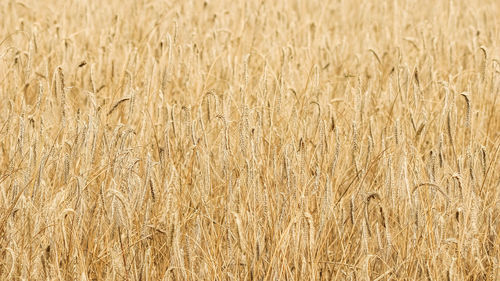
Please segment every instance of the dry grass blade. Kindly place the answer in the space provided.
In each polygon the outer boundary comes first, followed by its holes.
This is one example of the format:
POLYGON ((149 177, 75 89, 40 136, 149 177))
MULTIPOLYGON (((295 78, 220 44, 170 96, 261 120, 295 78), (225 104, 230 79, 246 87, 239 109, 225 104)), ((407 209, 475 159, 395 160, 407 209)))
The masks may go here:
POLYGON ((423 183, 416 185, 412 190, 412 194, 418 189, 425 186, 430 186, 434 188, 442 194, 447 201, 450 201, 450 199, 446 193, 441 189, 439 185, 432 183, 423 183))
POLYGON ((125 97, 127 98, 123 98, 116 102, 113 106, 108 112, 107 115, 111 115, 112 112, 122 103, 126 101, 130 100, 130 97, 125 97))

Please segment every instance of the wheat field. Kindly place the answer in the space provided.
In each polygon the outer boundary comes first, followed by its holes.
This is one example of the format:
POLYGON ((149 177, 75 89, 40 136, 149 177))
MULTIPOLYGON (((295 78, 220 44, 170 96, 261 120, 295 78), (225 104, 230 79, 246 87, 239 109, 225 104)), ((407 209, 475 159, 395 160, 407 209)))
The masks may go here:
POLYGON ((2 0, 0 10, 0 280, 500 280, 500 97, 500 2, 495 0, 391 1, 359 0, 309 1, 301 0, 251 1, 93 1, 22 1, 2 0))

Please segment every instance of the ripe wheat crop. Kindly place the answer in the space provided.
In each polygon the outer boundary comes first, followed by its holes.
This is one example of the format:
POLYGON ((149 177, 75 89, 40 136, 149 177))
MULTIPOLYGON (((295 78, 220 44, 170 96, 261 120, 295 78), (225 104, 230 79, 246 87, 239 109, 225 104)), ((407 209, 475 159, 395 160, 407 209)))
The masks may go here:
POLYGON ((0 280, 500 280, 500 21, 499 0, 395 1, 356 0, 312 1, 299 0, 253 1, 234 0, 190 1, 54 1, 0 1, 0 280))

